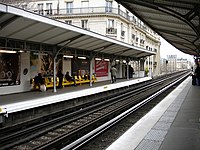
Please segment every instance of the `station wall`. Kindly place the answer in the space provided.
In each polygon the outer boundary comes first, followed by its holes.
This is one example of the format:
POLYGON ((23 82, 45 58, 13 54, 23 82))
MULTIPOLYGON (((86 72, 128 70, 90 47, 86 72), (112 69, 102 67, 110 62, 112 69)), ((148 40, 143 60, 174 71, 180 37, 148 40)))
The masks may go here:
MULTIPOLYGON (((41 60, 38 58, 44 58, 38 55, 35 55, 35 58, 32 58, 33 55, 29 52, 21 52, 23 53, 18 53, 19 55, 19 64, 18 62, 19 70, 19 78, 20 84, 18 85, 13 84, 9 85, 10 84, 6 85, 0 86, 0 95, 2 95, 14 93, 18 93, 23 92, 30 91, 31 89, 30 79, 37 75, 37 73, 41 71, 42 62, 38 61, 41 60), (32 60, 36 60, 34 65, 32 60)), ((89 67, 92 72, 92 74, 95 73, 97 80, 97 82, 106 81, 111 79, 110 71, 111 63, 103 60, 99 61, 93 59, 92 64, 93 67, 89 67)), ((72 74, 72 59, 63 59, 62 57, 62 69, 64 76, 67 70, 70 74, 72 74)), ((118 71, 117 74, 117 78, 124 78, 125 66, 121 63, 115 65, 118 71)), ((139 76, 144 76, 140 74, 139 76)))

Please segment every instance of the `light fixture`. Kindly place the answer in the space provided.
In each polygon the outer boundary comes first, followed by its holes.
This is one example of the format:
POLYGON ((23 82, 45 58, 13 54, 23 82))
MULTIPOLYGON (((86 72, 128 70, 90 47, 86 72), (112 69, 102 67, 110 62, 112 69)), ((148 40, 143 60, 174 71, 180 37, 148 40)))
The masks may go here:
POLYGON ((126 60, 123 60, 123 63, 126 63, 126 60))
POLYGON ((101 60, 101 58, 95 58, 95 60, 101 60))
POLYGON ((74 57, 69 55, 65 55, 63 57, 68 58, 72 58, 74 57))
POLYGON ((32 54, 37 55, 42 55, 47 56, 49 54, 43 53, 36 53, 36 52, 32 54))
POLYGON ((18 53, 16 51, 6 50, 0 50, 0 53, 18 53))
POLYGON ((78 57, 78 59, 86 59, 86 57, 78 57))
POLYGON ((116 62, 119 62, 119 60, 116 60, 116 62))
POLYGON ((104 61, 111 61, 108 59, 104 59, 104 61))

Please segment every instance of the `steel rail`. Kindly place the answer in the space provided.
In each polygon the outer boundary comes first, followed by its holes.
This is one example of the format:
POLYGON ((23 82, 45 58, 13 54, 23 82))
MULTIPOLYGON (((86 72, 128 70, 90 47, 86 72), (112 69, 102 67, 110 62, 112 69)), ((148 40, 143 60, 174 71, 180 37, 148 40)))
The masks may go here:
MULTIPOLYGON (((114 98, 110 98, 113 100, 115 100, 115 98, 119 98, 124 96, 127 95, 131 94, 131 92, 134 92, 130 90, 129 92, 124 94, 125 95, 120 95, 114 98)), ((141 90, 145 88, 144 87, 142 87, 136 91, 141 92, 143 91, 141 90)), ((158 81, 157 84, 162 83, 161 82, 161 81, 158 81)), ((167 79, 163 79, 162 82, 165 81, 167 79)), ((154 83, 153 83, 154 87, 156 84, 154 83)), ((47 132, 47 130, 42 131, 45 132, 47 132)), ((148 84, 147 87, 150 87, 148 84)), ((176 76, 175 74, 174 78, 176 76)), ((101 103, 104 104, 106 103, 101 103)), ((58 124, 57 126, 59 126, 58 124)), ((168 77, 168 79, 169 79, 169 78, 168 77)), ((109 101, 109 100, 108 99, 108 101, 109 101)), ((55 122, 55 121, 54 120, 54 122, 55 122)), ((54 126, 54 128, 55 128, 55 127, 54 126)), ((32 136, 33 138, 33 135, 32 136)))
POLYGON ((62 150, 68 150, 73 149, 73 150, 77 149, 86 143, 100 134, 114 125, 132 113, 143 106, 147 103, 149 102, 167 90, 179 82, 187 77, 191 73, 189 73, 187 74, 175 81, 169 85, 160 90, 152 95, 141 102, 137 104, 128 110, 119 115, 111 120, 102 125, 89 133, 78 139, 72 143, 68 145, 61 149, 62 150))

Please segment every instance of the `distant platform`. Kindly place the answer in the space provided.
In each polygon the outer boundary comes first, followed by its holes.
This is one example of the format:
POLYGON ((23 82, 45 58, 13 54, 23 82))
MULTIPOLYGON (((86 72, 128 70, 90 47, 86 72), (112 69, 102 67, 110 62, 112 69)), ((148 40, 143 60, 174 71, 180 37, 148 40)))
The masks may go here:
POLYGON ((4 95, 0 96, 0 113, 7 113, 7 114, 16 112, 24 110, 42 106, 59 102, 65 101, 71 99, 80 97, 87 96, 98 93, 115 89, 124 87, 143 82, 153 79, 150 77, 145 77, 143 78, 134 78, 129 80, 123 79, 118 79, 116 83, 112 84, 108 81, 94 83, 93 86, 89 86, 89 84, 85 84, 76 86, 71 86, 65 87, 61 89, 57 89, 56 93, 53 92, 53 89, 49 89, 48 91, 44 92, 34 91, 22 93, 4 95))

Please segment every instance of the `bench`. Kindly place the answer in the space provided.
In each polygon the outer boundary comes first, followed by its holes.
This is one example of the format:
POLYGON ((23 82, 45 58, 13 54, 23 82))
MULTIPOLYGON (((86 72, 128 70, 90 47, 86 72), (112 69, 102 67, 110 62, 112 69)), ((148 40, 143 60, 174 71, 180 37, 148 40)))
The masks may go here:
MULTIPOLYGON (((76 84, 80 84, 81 86, 81 84, 90 83, 90 80, 88 79, 84 79, 84 76, 80 77, 82 76, 74 76, 75 80, 76 80, 76 84)), ((44 77, 45 85, 47 89, 50 88, 52 88, 54 86, 53 81, 53 77, 44 77)), ((67 86, 74 85, 74 82, 72 81, 67 81, 64 77, 63 80, 62 84, 63 86, 67 86)), ((39 89, 39 86, 34 86, 34 78, 32 78, 31 81, 32 86, 32 90, 35 90, 39 89)), ((92 76, 92 83, 95 83, 97 80, 95 76, 93 74, 92 76)), ((60 79, 56 78, 56 86, 58 86, 59 80, 60 79)))

